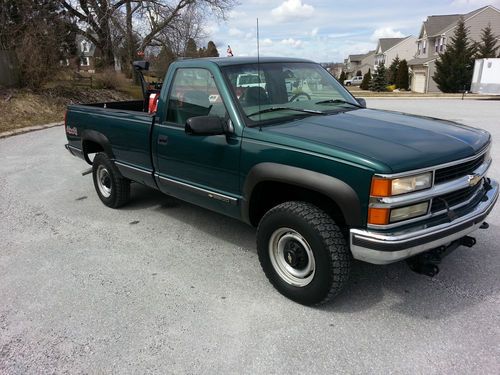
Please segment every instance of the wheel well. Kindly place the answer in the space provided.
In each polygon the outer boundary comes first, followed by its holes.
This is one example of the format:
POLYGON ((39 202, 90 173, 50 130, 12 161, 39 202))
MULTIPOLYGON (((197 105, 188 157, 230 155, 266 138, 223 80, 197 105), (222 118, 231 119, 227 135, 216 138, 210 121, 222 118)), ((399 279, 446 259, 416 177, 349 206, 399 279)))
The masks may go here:
POLYGON ((249 218, 252 225, 257 226, 260 220, 268 210, 276 206, 287 201, 302 201, 310 203, 320 208, 330 215, 340 227, 345 227, 346 225, 344 216, 338 205, 329 197, 316 191, 285 183, 269 181, 265 182, 261 182, 255 186, 252 192, 249 203, 249 218))
POLYGON ((97 153, 99 152, 103 152, 104 150, 103 146, 96 142, 91 140, 85 140, 82 142, 82 146, 85 159, 89 164, 93 164, 89 157, 89 154, 97 153))

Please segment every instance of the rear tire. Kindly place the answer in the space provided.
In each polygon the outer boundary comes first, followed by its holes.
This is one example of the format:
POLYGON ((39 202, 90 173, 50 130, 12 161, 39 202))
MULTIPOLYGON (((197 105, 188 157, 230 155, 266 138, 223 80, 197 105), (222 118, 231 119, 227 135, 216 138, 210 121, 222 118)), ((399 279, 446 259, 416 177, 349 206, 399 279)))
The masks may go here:
POLYGON ((98 153, 95 157, 92 164, 94 185, 98 196, 105 205, 112 208, 118 208, 129 202, 130 192, 130 180, 123 177, 114 163, 110 160, 106 154, 102 153, 98 153))
POLYGON ((306 305, 313 305, 327 302, 339 293, 345 285, 349 276, 351 256, 347 243, 340 229, 329 215, 314 205, 304 202, 291 201, 278 205, 266 213, 259 224, 257 232, 257 246, 260 263, 268 279, 281 294, 299 303, 306 305))

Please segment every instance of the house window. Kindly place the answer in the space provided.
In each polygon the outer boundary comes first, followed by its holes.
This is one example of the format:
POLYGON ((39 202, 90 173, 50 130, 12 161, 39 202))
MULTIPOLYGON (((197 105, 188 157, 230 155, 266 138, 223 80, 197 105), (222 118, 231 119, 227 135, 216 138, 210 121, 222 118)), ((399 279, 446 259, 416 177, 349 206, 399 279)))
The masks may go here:
POLYGON ((421 44, 420 40, 417 44, 417 55, 420 55, 421 53, 421 44))
POLYGON ((83 52, 89 52, 90 50, 90 44, 86 41, 82 41, 81 46, 82 53, 83 52))
POLYGON ((87 66, 91 65, 89 63, 89 58, 87 57, 82 57, 81 60, 81 66, 87 66))
POLYGON ((440 40, 439 51, 442 52, 444 51, 445 47, 445 37, 441 37, 440 40))
POLYGON ((423 49, 422 51, 424 55, 426 52, 427 42, 425 39, 423 42, 423 49))
POLYGON ((435 41, 435 52, 439 52, 439 43, 441 39, 442 38, 436 38, 435 41))

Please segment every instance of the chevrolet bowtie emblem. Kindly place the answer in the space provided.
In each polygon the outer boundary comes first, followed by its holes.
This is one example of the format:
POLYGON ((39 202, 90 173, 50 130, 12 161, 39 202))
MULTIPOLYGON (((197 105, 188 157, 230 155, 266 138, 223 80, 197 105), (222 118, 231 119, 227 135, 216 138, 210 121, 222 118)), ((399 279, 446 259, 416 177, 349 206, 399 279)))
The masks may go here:
POLYGON ((476 185, 481 181, 482 177, 478 175, 468 175, 468 183, 471 187, 476 185))

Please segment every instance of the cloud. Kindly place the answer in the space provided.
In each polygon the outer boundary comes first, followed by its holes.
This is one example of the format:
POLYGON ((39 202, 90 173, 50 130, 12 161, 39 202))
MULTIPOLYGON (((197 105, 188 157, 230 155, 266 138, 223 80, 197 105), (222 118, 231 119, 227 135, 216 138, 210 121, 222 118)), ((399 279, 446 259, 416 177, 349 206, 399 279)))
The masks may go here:
POLYGON ((228 18, 231 19, 236 19, 241 18, 247 15, 246 14, 244 11, 231 10, 228 15, 228 18))
POLYGON ((281 43, 287 45, 291 46, 296 48, 301 46, 302 45, 302 41, 301 40, 297 40, 292 38, 289 38, 281 40, 281 43))
POLYGON ((319 29, 320 28, 317 27, 313 28, 310 34, 313 38, 314 37, 318 34, 319 29))
POLYGON ((270 38, 266 38, 262 40, 260 40, 259 44, 263 46, 268 46, 273 44, 273 42, 270 38))
POLYGON ((454 0, 451 5, 454 6, 467 6, 474 7, 478 8, 486 5, 490 5, 494 6, 498 8, 500 7, 500 0, 454 0))
POLYGON ((403 33, 399 31, 395 31, 393 28, 389 27, 381 27, 383 28, 379 28, 374 31, 370 38, 372 41, 376 41, 381 38, 399 38, 404 37, 403 33))
POLYGON ((271 14, 281 21, 285 21, 292 20, 299 18, 307 18, 311 16, 314 12, 314 7, 310 5, 302 3, 302 0, 286 0, 279 6, 271 10, 271 14))
POLYGON ((229 36, 241 36, 245 33, 237 28, 230 28, 228 31, 229 36))

